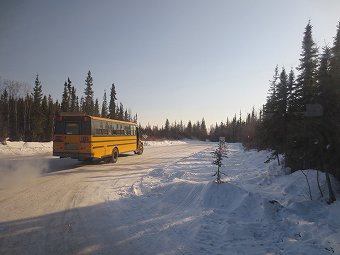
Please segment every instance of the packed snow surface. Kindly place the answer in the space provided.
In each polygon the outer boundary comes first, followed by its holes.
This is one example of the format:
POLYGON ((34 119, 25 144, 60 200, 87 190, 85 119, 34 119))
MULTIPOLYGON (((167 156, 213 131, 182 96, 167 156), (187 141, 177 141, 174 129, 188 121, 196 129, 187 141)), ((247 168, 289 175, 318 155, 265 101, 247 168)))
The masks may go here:
MULTIPOLYGON (((121 171, 116 175, 105 173, 105 165, 92 166, 87 170, 88 180, 86 186, 87 193, 79 190, 71 202, 77 204, 77 208, 60 213, 54 213, 20 221, 0 221, 0 252, 11 254, 11 249, 19 249, 16 243, 12 248, 5 245, 16 236, 10 231, 11 227, 19 235, 30 231, 40 238, 37 230, 45 224, 51 226, 61 218, 66 222, 61 228, 63 241, 50 234, 50 239, 64 247, 69 254, 211 254, 340 254, 340 204, 339 200, 330 205, 326 203, 327 192, 324 175, 320 173, 320 185, 325 197, 321 197, 316 180, 317 170, 304 170, 310 180, 313 201, 310 200, 305 176, 299 171, 289 175, 275 160, 264 164, 270 153, 266 151, 245 151, 241 144, 228 144, 228 157, 224 159, 224 166, 221 170, 225 174, 222 185, 214 183, 212 175, 216 170, 216 166, 212 164, 212 152, 217 145, 209 142, 205 148, 184 157, 163 161, 149 168, 141 162, 141 169, 137 171, 121 171), (83 199, 90 194, 101 194, 105 199, 104 203, 97 204, 93 195, 90 207, 88 200, 83 199), (90 173, 101 168, 101 176, 90 177, 90 173)), ((36 254, 58 254, 58 248, 53 249, 47 244, 39 249, 36 254)), ((169 147, 168 153, 179 153, 182 145, 178 144, 169 147)), ((340 200, 339 189, 336 181, 332 178, 333 186, 340 200)), ((24 252, 29 246, 30 241, 26 239, 24 252)), ((167 154, 163 153, 160 158, 165 159, 167 154)), ((154 152, 163 152, 155 147, 154 152)), ((30 235, 33 244, 35 238, 30 235)))

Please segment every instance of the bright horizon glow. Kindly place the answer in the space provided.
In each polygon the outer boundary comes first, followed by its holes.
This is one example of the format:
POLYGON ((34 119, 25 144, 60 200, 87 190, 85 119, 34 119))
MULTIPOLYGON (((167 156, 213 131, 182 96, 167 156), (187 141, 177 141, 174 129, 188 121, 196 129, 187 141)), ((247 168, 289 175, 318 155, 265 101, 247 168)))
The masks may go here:
POLYGON ((208 126, 230 119, 241 111, 244 118, 246 113, 250 113, 253 107, 258 111, 265 102, 270 81, 276 65, 284 66, 288 73, 291 68, 295 69, 299 63, 304 29, 310 19, 313 26, 313 38, 320 48, 326 44, 332 45, 339 19, 340 1, 330 0, 325 2, 314 0, 288 1, 280 2, 268 0, 250 1, 243 0, 224 1, 220 0, 208 1, 181 0, 170 1, 160 0, 132 1, 48 1, 37 0, 29 2, 9 1, 0 3, 0 75, 2 79, 16 80, 34 85, 35 76, 38 72, 43 88, 43 93, 60 101, 65 80, 69 77, 76 88, 79 98, 83 95, 87 71, 92 70, 94 97, 102 101, 105 88, 108 96, 112 82, 116 85, 118 101, 138 115, 138 120, 143 125, 163 125, 168 117, 170 123, 176 122, 200 121, 204 118, 208 126))

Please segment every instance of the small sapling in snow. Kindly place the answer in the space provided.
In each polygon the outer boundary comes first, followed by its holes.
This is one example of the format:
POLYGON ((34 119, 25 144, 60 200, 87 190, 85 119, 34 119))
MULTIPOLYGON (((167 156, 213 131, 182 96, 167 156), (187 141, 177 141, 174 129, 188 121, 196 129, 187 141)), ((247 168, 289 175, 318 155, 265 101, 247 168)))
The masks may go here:
POLYGON ((223 182, 221 179, 221 175, 227 175, 219 170, 223 165, 223 158, 227 157, 226 153, 227 151, 227 147, 225 143, 220 142, 218 146, 212 153, 214 159, 212 163, 212 164, 217 165, 218 169, 217 170, 212 176, 216 176, 216 178, 215 182, 218 184, 224 183, 223 182))

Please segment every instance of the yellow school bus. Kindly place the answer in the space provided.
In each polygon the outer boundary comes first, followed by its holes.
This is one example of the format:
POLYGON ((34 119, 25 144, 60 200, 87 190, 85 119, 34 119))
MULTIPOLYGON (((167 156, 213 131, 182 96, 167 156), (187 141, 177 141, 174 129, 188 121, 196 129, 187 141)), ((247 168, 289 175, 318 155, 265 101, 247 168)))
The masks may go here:
POLYGON ((127 122, 104 118, 96 117, 79 113, 61 113, 55 117, 53 144, 53 156, 59 156, 61 159, 67 157, 84 161, 90 161, 94 159, 103 160, 107 162, 116 162, 120 153, 130 152, 134 152, 140 156, 143 152, 143 144, 140 140, 139 130, 136 124, 131 122, 127 122))

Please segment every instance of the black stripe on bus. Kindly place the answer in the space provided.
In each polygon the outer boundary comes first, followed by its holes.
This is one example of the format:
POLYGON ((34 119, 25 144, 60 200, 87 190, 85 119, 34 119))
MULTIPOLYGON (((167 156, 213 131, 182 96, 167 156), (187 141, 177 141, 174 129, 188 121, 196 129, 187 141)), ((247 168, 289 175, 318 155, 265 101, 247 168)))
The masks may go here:
POLYGON ((102 148, 104 148, 104 146, 97 146, 93 147, 93 149, 102 148))
POLYGON ((116 142, 129 141, 133 141, 131 140, 137 141, 137 139, 126 139, 124 140, 103 140, 97 141, 85 142, 88 143, 92 143, 107 142, 116 142))
POLYGON ((109 145, 105 146, 108 147, 120 146, 133 144, 137 144, 135 143, 127 143, 125 144, 119 144, 109 145))

